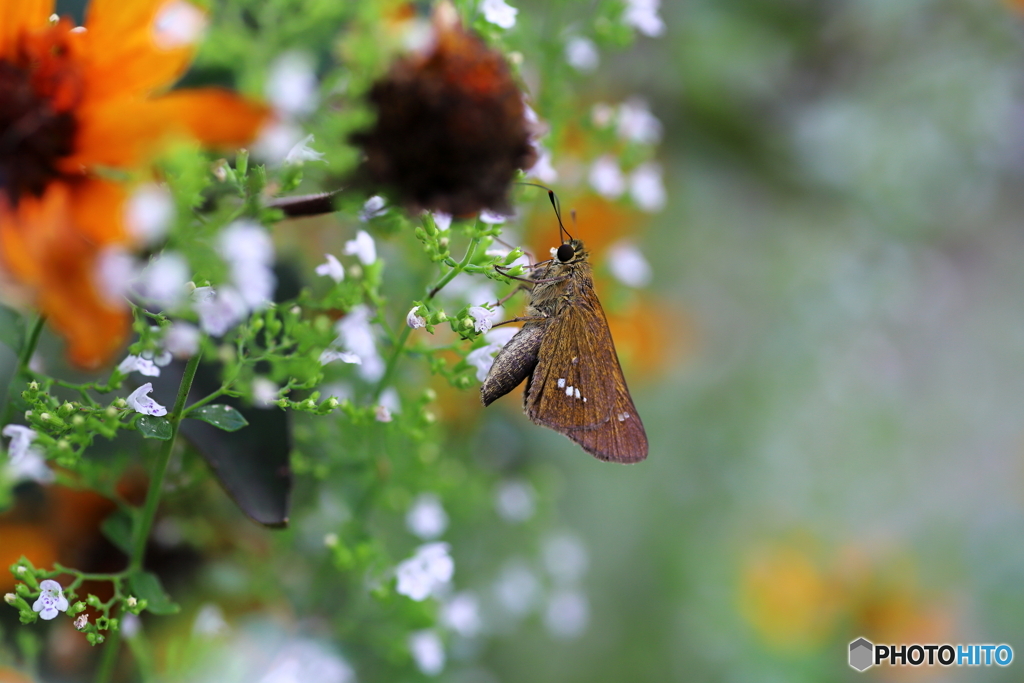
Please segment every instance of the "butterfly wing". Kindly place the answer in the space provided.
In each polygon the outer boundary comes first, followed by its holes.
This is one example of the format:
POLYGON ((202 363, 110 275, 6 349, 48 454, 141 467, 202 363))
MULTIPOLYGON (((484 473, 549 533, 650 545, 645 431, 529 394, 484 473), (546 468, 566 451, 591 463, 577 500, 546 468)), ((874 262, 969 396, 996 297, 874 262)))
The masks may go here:
POLYGON ((646 459, 648 449, 646 434, 627 389, 605 316, 587 277, 581 285, 579 295, 570 297, 548 324, 538 350, 538 361, 527 387, 525 406, 528 417, 536 423, 560 432, 600 459, 626 463, 646 459))

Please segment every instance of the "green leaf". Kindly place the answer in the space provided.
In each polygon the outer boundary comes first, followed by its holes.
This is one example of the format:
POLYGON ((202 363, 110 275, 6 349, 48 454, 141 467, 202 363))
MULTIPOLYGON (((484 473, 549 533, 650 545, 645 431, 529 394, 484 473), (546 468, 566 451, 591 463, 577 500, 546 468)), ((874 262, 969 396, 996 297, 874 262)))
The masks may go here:
POLYGON ((233 407, 223 404, 212 404, 199 407, 189 413, 188 417, 198 419, 208 423, 222 430, 230 432, 236 431, 250 424, 241 413, 233 407))
POLYGON ((132 519, 130 515, 123 511, 119 510, 108 516, 103 522, 101 526, 101 531, 115 546, 126 554, 131 554, 132 546, 132 519))
POLYGON ((162 440, 169 440, 172 435, 172 428, 170 423, 166 418, 142 415, 136 420, 136 427, 143 437, 162 440))
POLYGON ((25 332, 25 325, 24 320, 19 313, 7 307, 0 305, 0 343, 8 347, 17 359, 24 342, 25 332))
POLYGON ((147 603, 147 610, 158 615, 174 614, 181 610, 179 606, 171 600, 163 588, 158 577, 153 573, 141 570, 130 574, 129 579, 129 585, 133 596, 138 599, 145 599, 147 603))

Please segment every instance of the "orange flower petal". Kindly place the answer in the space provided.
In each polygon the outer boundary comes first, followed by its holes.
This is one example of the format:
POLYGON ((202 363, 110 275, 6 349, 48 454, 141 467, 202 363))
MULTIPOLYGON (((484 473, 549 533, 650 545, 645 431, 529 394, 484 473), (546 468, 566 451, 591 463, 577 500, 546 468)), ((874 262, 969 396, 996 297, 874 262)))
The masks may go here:
POLYGON ((67 172, 73 173, 95 165, 118 167, 132 166, 144 161, 173 138, 194 138, 206 144, 217 146, 238 146, 250 143, 267 119, 267 109, 220 89, 181 90, 153 100, 123 98, 94 102, 80 109, 79 129, 76 141, 76 154, 64 160, 61 167, 67 172))
POLYGON ((175 91, 154 101, 154 106, 159 107, 165 116, 171 117, 186 126, 192 137, 207 145, 218 147, 236 147, 247 144, 254 140, 269 118, 269 111, 267 107, 242 98, 228 91, 216 88, 175 91))
POLYGON ((187 69, 194 52, 194 46, 190 41, 171 38, 161 40, 157 20, 164 20, 179 8, 199 14, 198 8, 181 0, 91 0, 86 19, 86 35, 90 45, 90 58, 85 77, 85 95, 92 99, 102 99, 114 95, 137 94, 144 95, 160 88, 172 85, 187 69))
MULTIPOLYGON (((42 198, 24 197, 16 209, 0 208, 0 252, 8 268, 23 282, 35 289, 38 309, 47 316, 50 324, 68 342, 68 355, 75 364, 88 368, 101 366, 120 348, 129 330, 129 317, 125 308, 116 307, 103 298, 95 282, 100 245, 85 236, 75 220, 89 207, 95 212, 111 210, 109 190, 101 187, 97 190, 99 199, 91 198, 81 206, 72 206, 72 198, 82 201, 86 190, 54 183, 42 198)), ((121 220, 119 207, 105 219, 116 222, 121 220)), ((104 220, 104 215, 88 216, 88 221, 98 223, 104 220)))
POLYGON ((112 182, 98 179, 88 179, 77 183, 72 187, 71 208, 73 220, 79 234, 84 238, 98 247, 127 242, 128 236, 125 220, 125 204, 127 196, 124 186, 112 182))
POLYGON ((8 56, 13 53, 17 37, 22 31, 41 28, 45 27, 49 16, 53 14, 54 8, 54 0, 3 0, 0 4, 0 57, 8 56))

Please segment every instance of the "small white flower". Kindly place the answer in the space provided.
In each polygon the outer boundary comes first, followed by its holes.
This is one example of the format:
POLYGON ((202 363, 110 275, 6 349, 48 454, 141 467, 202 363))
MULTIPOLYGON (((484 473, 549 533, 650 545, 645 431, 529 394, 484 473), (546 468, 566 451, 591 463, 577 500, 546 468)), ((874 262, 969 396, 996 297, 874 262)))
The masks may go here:
POLYGON ((637 288, 643 287, 650 283, 652 275, 652 269, 640 250, 630 240, 620 240, 609 247, 606 258, 613 276, 627 286, 637 288))
POLYGON ((196 6, 183 0, 178 0, 166 4, 156 15, 153 26, 153 40, 160 49, 167 50, 189 46, 197 42, 204 32, 206 25, 206 15, 196 6))
POLYGON ((372 219, 383 215, 387 213, 386 201, 382 196, 374 195, 369 198, 365 203, 359 215, 359 219, 363 222, 367 222, 372 219))
POLYGON ((544 540, 542 548, 542 554, 545 566, 553 578, 558 582, 564 584, 573 584, 581 580, 588 568, 589 560, 586 547, 580 539, 574 535, 563 533, 551 536, 544 540))
POLYGON ((493 320, 497 312, 480 306, 473 306, 468 309, 468 314, 473 318, 475 331, 479 333, 487 333, 493 325, 493 320))
POLYGON ((588 179, 593 189, 603 196, 609 199, 615 199, 622 195, 626 188, 626 182, 622 172, 616 160, 608 154, 596 160, 590 168, 588 179))
POLYGON ((277 111, 289 116, 301 116, 314 112, 318 103, 318 84, 314 69, 315 65, 312 56, 304 52, 290 51, 282 54, 271 64, 265 87, 265 93, 268 100, 277 111))
POLYGON ((175 357, 181 359, 192 357, 198 351, 201 334, 199 329, 190 323, 182 321, 175 321, 167 331, 162 342, 164 349, 175 357))
POLYGON ((453 215, 441 212, 433 212, 432 215, 437 229, 441 231, 448 230, 452 221, 452 216, 453 215))
POLYGON ((591 120, 594 125, 599 128, 604 128, 611 124, 616 115, 616 109, 607 103, 596 103, 591 110, 591 120))
POLYGON ((441 613, 441 622, 446 626, 464 637, 471 638, 479 634, 482 628, 479 601, 473 593, 467 591, 456 594, 443 606, 441 613))
POLYGON ((533 516, 535 507, 535 496, 533 488, 527 482, 516 480, 508 480, 500 484, 496 493, 495 502, 496 509, 499 515, 508 522, 515 523, 526 521, 533 516))
POLYGON ((577 590, 558 590, 551 595, 545 610, 544 618, 545 626, 552 635, 559 638, 570 639, 579 637, 586 629, 589 619, 589 603, 585 594, 577 590))
POLYGON ((85 629, 88 623, 88 616, 86 613, 82 613, 73 622, 75 629, 81 631, 85 629))
POLYGON ((139 277, 142 270, 141 265, 132 254, 120 247, 112 246, 103 249, 98 256, 96 268, 94 276, 97 288, 105 300, 114 306, 122 306, 124 297, 130 293, 134 279, 139 277))
POLYGON ((650 162, 641 165, 632 172, 630 179, 630 195, 639 208, 648 212, 656 212, 661 210, 666 202, 666 192, 662 180, 661 167, 656 163, 650 162))
POLYGON ((128 406, 137 412, 142 414, 154 416, 163 416, 167 414, 167 409, 149 396, 153 389, 152 383, 147 382, 139 387, 134 391, 125 399, 128 406))
POLYGON ((301 165, 308 161, 325 161, 324 157, 324 153, 316 151, 310 146, 314 139, 314 134, 308 134, 307 136, 295 144, 291 148, 285 156, 284 165, 301 165))
POLYGON ((412 557, 400 563, 396 568, 397 592, 416 601, 422 601, 450 582, 454 572, 454 563, 449 553, 449 543, 436 542, 420 546, 412 557))
POLYGON ((348 364, 362 364, 362 359, 356 354, 351 352, 341 351, 335 348, 328 348, 323 351, 318 358, 321 365, 325 365, 337 360, 341 361, 348 364))
POLYGON ((182 301, 185 295, 185 287, 190 275, 188 262, 182 254, 172 251, 163 253, 151 261, 138 278, 136 289, 141 296, 164 308, 174 308, 182 301))
POLYGON ((339 335, 331 345, 356 355, 359 359, 360 364, 359 373, 362 378, 369 382, 378 381, 383 374, 385 367, 384 361, 377 350, 374 326, 369 322, 372 314, 368 307, 361 304, 350 310, 347 315, 336 323, 335 328, 339 335))
POLYGON ((334 282, 339 283, 344 280, 344 268, 337 258, 330 253, 325 254, 326 262, 317 266, 315 269, 316 274, 321 276, 330 277, 334 282))
POLYGON ((515 25, 516 21, 517 9, 509 5, 503 0, 483 0, 480 7, 486 21, 502 28, 509 29, 515 25))
POLYGON ((623 17, 624 23, 635 28, 642 33, 651 37, 657 37, 663 33, 665 26, 663 21, 658 14, 660 0, 626 0, 626 7, 623 17))
POLYGON ((346 242, 343 253, 346 255, 355 255, 365 265, 369 265, 375 262, 377 258, 375 243, 373 239, 366 231, 360 230, 354 239, 346 242))
POLYGON ((476 378, 481 382, 485 380, 493 363, 495 354, 514 336, 518 333, 520 328, 510 327, 503 327, 486 333, 485 340, 489 342, 487 346, 481 347, 470 352, 466 358, 467 363, 477 368, 476 378))
POLYGON ((623 139, 642 144, 655 144, 660 141, 662 134, 662 124, 650 111, 645 100, 638 98, 630 98, 619 106, 617 116, 617 134, 623 139))
POLYGON ((129 232, 139 243, 149 246, 157 243, 166 235, 174 216, 174 206, 173 199, 168 189, 160 185, 151 183, 143 185, 134 191, 126 203, 126 224, 129 232))
POLYGON ((422 630, 410 634, 408 643, 410 651, 417 666, 424 675, 435 676, 442 672, 445 666, 446 659, 443 642, 435 630, 422 630))
POLYGON ((537 153, 537 160, 533 166, 527 171, 527 176, 536 178, 543 183, 553 183, 557 181, 559 176, 557 171, 553 166, 551 160, 551 153, 545 148, 534 142, 534 147, 537 153))
POLYGON ((533 609, 541 594, 541 585, 534 573, 522 560, 514 560, 505 566, 494 585, 493 591, 498 602, 510 615, 522 617, 533 609))
MULTIPOLYGON (((229 285, 216 290, 209 290, 214 293, 211 297, 205 291, 194 306, 200 320, 200 327, 208 334, 215 337, 223 336, 227 331, 243 320, 249 311, 249 307, 240 293, 229 285)), ((208 289, 204 287, 195 289, 194 296, 201 290, 208 289)))
POLYGON ((385 406, 379 404, 374 408, 375 414, 375 420, 379 422, 386 423, 391 422, 393 418, 390 410, 385 406))
POLYGON ((40 583, 41 594, 32 606, 33 611, 39 612, 41 618, 45 620, 51 620, 56 617, 59 611, 66 611, 69 606, 67 599, 63 596, 62 587, 57 581, 47 579, 40 583))
POLYGON ((429 493, 423 493, 417 497, 408 511, 405 518, 406 526, 411 533, 425 540, 431 540, 442 535, 447 528, 449 520, 448 516, 444 509, 437 495, 429 493))
POLYGON ((16 461, 26 456, 31 448, 31 444, 37 438, 37 433, 30 428, 22 425, 9 424, 2 429, 2 435, 11 439, 8 449, 8 456, 11 461, 16 461))
POLYGON ((255 377, 252 384, 253 402, 257 407, 264 408, 270 408, 275 406, 278 399, 279 386, 271 380, 265 377, 255 377))
POLYGON ((379 400, 379 405, 385 408, 392 414, 397 414, 401 412, 401 403, 399 395, 397 391, 394 387, 388 387, 382 391, 379 400))
POLYGON ((8 424, 1 433, 11 439, 8 449, 8 462, 4 469, 8 477, 13 481, 32 480, 42 484, 53 482, 56 476, 46 464, 45 458, 39 448, 32 445, 37 436, 36 431, 21 425, 8 424))
POLYGON ((196 635, 205 636, 215 636, 222 635, 228 632, 229 628, 225 618, 223 610, 216 604, 208 602, 202 605, 198 611, 192 626, 192 633, 196 635))
POLYGON ((413 329, 417 329, 424 328, 426 324, 425 318, 417 314, 419 307, 417 306, 411 309, 407 315, 406 321, 408 326, 413 329))
POLYGON ((489 224, 504 224, 507 220, 507 216, 488 210, 482 210, 479 215, 479 221, 489 224))
POLYGON ((134 355, 129 355, 118 365, 118 371, 126 376, 132 372, 138 372, 144 376, 157 377, 160 375, 160 368, 151 360, 134 355))
MULTIPOLYGON (((251 680, 255 683, 356 683, 356 674, 352 667, 328 645, 311 639, 292 638, 279 647, 277 641, 267 641, 274 643, 272 658, 267 658, 255 677, 242 680, 251 680)), ((243 642, 250 642, 248 636, 243 642)), ((238 680, 232 676, 228 680, 238 680)))
POLYGON ((294 124, 287 121, 275 119, 262 127, 253 146, 253 152, 255 156, 265 159, 275 165, 282 163, 295 145, 300 143, 303 137, 303 130, 294 124))
POLYGON ((580 36, 574 36, 567 41, 565 47, 565 58, 568 64, 577 70, 583 72, 590 72, 597 68, 599 64, 599 54, 596 46, 593 41, 588 38, 580 36))
POLYGON ((141 620, 136 614, 129 612, 123 615, 120 624, 120 630, 126 638, 131 639, 135 637, 141 630, 141 620))
POLYGON ((250 220, 244 219, 232 222, 221 231, 217 239, 217 249, 222 258, 230 264, 272 264, 274 259, 274 249, 272 240, 267 230, 260 224, 250 220))

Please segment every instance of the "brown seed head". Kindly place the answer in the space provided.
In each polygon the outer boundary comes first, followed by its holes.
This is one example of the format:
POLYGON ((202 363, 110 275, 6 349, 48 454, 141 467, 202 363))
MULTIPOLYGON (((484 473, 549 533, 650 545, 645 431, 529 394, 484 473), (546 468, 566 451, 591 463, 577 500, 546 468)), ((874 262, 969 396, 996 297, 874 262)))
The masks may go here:
POLYGON ((378 114, 375 127, 351 137, 365 151, 365 171, 372 182, 390 188, 398 200, 414 209, 429 209, 456 215, 474 214, 483 209, 508 210, 507 192, 517 170, 530 167, 535 159, 521 91, 513 79, 503 56, 466 30, 447 12, 438 10, 433 23, 434 39, 428 49, 403 57, 393 64, 387 75, 373 86, 368 97, 378 114))

